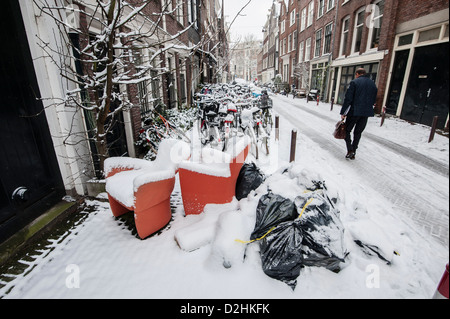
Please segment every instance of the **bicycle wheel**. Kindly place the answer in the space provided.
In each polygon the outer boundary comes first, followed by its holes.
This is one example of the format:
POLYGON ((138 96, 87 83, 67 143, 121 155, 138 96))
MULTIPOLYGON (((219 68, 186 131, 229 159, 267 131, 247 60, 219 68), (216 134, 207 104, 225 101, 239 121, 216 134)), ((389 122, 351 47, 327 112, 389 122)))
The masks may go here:
POLYGON ((271 133, 272 128, 273 124, 272 117, 271 113, 269 109, 266 109, 264 113, 264 126, 268 135, 272 134, 271 133))
POLYGON ((209 126, 206 121, 202 120, 200 120, 199 123, 199 135, 201 142, 202 145, 206 145, 210 140, 209 131, 209 126))

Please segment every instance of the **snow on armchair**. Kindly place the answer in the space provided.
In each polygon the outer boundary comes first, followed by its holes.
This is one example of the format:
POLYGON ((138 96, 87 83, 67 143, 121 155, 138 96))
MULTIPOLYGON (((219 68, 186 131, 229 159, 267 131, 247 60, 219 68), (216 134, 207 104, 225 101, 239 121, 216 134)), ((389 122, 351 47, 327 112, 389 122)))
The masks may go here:
POLYGON ((184 209, 186 215, 191 215, 202 214, 204 207, 208 204, 222 204, 231 202, 235 194, 236 181, 242 166, 248 154, 250 143, 250 139, 245 136, 236 143, 231 148, 229 152, 223 152, 209 148, 203 148, 201 151, 201 159, 198 161, 185 161, 180 163, 179 170, 179 177, 184 209))
POLYGON ((140 238, 145 238, 159 230, 169 223, 171 218, 170 197, 174 187, 175 181, 175 175, 178 169, 178 164, 182 161, 188 159, 190 155, 189 145, 181 141, 172 139, 162 140, 159 148, 156 160, 152 162, 140 159, 126 158, 110 158, 105 161, 106 189, 108 195, 110 206, 114 216, 118 217, 130 211, 134 211, 135 222, 137 231, 140 238))

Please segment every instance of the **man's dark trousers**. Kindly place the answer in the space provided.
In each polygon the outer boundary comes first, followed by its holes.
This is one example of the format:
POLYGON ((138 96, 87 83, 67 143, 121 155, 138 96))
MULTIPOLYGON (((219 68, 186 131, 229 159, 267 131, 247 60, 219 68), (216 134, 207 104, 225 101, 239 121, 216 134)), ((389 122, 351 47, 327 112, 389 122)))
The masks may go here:
POLYGON ((348 116, 346 120, 346 137, 345 139, 348 153, 351 151, 356 152, 362 135, 362 133, 365 129, 368 121, 368 117, 360 116, 348 116), (351 132, 354 128, 353 137, 353 143, 351 137, 351 132))

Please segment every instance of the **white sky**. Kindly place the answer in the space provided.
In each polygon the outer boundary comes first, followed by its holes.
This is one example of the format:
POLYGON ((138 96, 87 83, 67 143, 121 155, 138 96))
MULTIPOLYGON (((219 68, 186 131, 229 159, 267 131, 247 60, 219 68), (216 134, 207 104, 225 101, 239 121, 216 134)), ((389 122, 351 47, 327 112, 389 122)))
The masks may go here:
MULTIPOLYGON (((263 35, 262 30, 267 18, 268 13, 273 1, 274 0, 252 0, 250 4, 242 11, 241 15, 246 15, 244 16, 239 16, 231 27, 231 40, 235 41, 240 35, 243 39, 247 34, 254 34, 258 39, 262 40, 263 35)), ((225 13, 227 22, 230 24, 236 15, 249 0, 224 0, 225 13)))

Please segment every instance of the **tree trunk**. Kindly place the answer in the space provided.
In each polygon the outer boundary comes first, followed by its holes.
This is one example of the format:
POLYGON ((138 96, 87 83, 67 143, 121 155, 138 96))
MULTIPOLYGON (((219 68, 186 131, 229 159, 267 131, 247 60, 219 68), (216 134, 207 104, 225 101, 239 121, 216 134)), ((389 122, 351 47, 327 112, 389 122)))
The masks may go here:
MULTIPOLYGON (((109 156, 107 141, 107 131, 105 131, 105 126, 108 114, 109 114, 111 105, 111 100, 113 89, 113 78, 114 72, 113 68, 115 35, 115 28, 111 27, 109 36, 106 44, 107 54, 107 76, 103 95, 99 100, 100 104, 99 111, 97 115, 97 130, 96 145, 99 158, 99 166, 100 170, 104 175, 104 162, 109 156)), ((108 26, 112 26, 114 17, 114 13, 116 4, 116 0, 112 0, 109 7, 107 19, 108 21, 108 26)))

